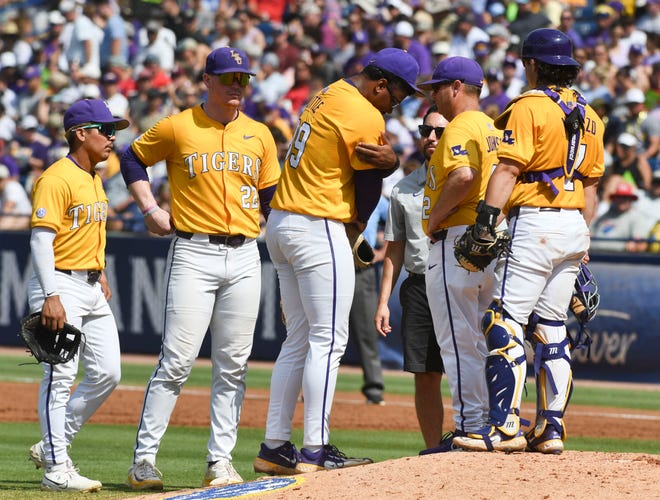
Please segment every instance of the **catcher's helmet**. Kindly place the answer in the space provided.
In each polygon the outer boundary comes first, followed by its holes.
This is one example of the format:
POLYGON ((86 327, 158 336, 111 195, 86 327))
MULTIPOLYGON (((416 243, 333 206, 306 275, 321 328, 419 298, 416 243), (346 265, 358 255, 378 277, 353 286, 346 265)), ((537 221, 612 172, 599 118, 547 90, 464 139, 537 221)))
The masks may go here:
POLYGON ((542 28, 531 31, 523 41, 521 57, 524 59, 528 58, 535 59, 550 65, 567 66, 581 66, 578 62, 572 58, 573 46, 569 37, 558 29, 542 28))

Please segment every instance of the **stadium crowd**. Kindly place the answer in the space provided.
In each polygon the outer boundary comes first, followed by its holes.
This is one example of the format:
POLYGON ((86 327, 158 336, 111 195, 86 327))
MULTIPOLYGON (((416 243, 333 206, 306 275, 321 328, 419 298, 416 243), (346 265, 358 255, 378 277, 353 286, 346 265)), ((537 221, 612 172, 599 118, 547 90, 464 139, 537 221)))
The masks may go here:
MULTIPOLYGON (((597 237, 636 241, 636 245, 622 243, 619 250, 642 251, 654 249, 654 225, 660 218, 660 11, 660 0, 612 0, 606 3, 593 0, 249 0, 112 0, 10 1, 0 1, 0 229, 28 229, 31 186, 45 168, 68 151, 61 129, 63 111, 79 98, 104 98, 115 116, 130 119, 131 127, 117 132, 114 154, 96 169, 102 177, 111 208, 109 230, 147 232, 146 226, 119 173, 119 157, 131 141, 161 118, 198 104, 206 98, 201 76, 207 54, 216 48, 229 45, 245 50, 253 64, 254 76, 243 104, 245 114, 270 126, 282 161, 301 109, 315 92, 339 78, 358 73, 375 52, 388 46, 407 49, 420 64, 420 80, 427 80, 436 64, 444 57, 458 55, 475 59, 482 67, 487 79, 479 102, 483 111, 494 117, 502 111, 509 100, 527 89, 519 48, 520 42, 529 31, 541 27, 556 27, 571 36, 582 70, 575 86, 605 120, 606 176, 601 187, 597 237)), ((407 169, 420 165, 417 129, 431 100, 409 96, 386 121, 389 138, 407 169)), ((161 207, 168 208, 169 193, 163 164, 152 169, 152 184, 161 207)), ((403 169, 385 180, 384 196, 403 175, 403 169)))

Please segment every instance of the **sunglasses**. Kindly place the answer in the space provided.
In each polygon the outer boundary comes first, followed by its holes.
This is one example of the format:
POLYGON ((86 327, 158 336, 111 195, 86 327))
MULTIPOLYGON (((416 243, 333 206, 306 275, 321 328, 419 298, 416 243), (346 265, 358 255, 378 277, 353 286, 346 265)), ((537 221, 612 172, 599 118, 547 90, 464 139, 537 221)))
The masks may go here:
POLYGON ((386 87, 390 96, 390 104, 393 109, 397 107, 401 104, 401 100, 396 97, 393 92, 391 87, 390 86, 387 82, 386 87))
POLYGON ((236 72, 229 73, 225 73, 217 75, 219 82, 223 85, 230 86, 236 81, 238 82, 240 87, 246 87, 250 80, 250 75, 246 73, 236 72))
POLYGON ((443 133, 445 129, 444 127, 433 127, 429 125, 419 125, 418 130, 420 135, 425 138, 429 137, 432 131, 436 132, 435 133, 436 139, 439 139, 443 133))
POLYGON ((77 128, 82 129, 96 129, 100 131, 98 132, 108 138, 110 138, 116 135, 116 131, 115 124, 110 123, 106 123, 102 124, 92 124, 80 127, 77 128))

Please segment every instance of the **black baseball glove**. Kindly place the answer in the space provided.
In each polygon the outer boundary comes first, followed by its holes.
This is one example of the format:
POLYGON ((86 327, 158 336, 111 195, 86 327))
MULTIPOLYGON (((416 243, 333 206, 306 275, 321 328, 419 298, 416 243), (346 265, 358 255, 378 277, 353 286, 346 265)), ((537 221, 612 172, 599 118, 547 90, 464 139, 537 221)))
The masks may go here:
POLYGON ((465 269, 470 272, 477 272, 482 271, 497 257, 504 253, 509 251, 510 243, 510 237, 507 231, 503 231, 497 232, 494 237, 488 233, 477 233, 475 224, 467 228, 465 233, 455 242, 454 249, 454 255, 459 264, 465 269))
POLYGON ((499 208, 487 205, 484 200, 480 200, 476 209, 477 214, 475 224, 466 228, 466 232, 455 242, 454 249, 455 258, 462 267, 470 272, 477 272, 482 271, 497 257, 510 251, 511 236, 505 231, 496 232, 495 228, 500 212, 499 208))
POLYGON ((71 360, 77 352, 83 335, 81 331, 66 322, 63 329, 54 332, 49 330, 41 324, 41 312, 36 312, 22 319, 21 322, 20 336, 34 357, 40 362, 45 362, 51 364, 65 363, 71 360))
POLYGON ((373 249, 356 225, 348 222, 345 227, 349 243, 353 253, 355 267, 361 269, 369 267, 372 263, 375 257, 373 249))

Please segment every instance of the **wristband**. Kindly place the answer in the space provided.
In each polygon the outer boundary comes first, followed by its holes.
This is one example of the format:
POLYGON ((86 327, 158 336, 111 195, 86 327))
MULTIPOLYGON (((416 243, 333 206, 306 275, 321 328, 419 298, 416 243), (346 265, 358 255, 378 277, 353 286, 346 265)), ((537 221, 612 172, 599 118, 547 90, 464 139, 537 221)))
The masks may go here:
POLYGON ((160 207, 156 204, 155 204, 151 206, 142 211, 143 216, 146 217, 152 214, 158 210, 159 208, 160 207))

